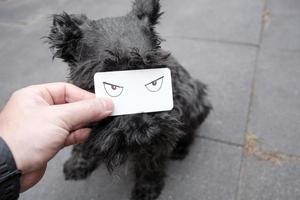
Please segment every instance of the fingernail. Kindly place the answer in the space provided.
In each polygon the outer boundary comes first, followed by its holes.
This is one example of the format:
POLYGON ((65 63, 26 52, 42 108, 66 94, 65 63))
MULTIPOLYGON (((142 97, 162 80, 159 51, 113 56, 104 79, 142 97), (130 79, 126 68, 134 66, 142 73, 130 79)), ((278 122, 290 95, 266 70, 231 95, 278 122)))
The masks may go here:
POLYGON ((111 99, 107 98, 102 98, 100 99, 103 105, 103 107, 105 111, 105 113, 109 113, 108 114, 112 113, 114 107, 113 102, 111 99))

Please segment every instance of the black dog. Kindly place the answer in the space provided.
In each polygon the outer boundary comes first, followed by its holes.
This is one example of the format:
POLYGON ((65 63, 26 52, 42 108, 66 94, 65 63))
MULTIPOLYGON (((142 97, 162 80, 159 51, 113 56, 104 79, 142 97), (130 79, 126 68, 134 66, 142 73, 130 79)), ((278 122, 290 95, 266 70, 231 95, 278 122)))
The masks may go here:
POLYGON ((140 114, 112 117, 94 125, 92 135, 86 143, 74 147, 71 158, 64 165, 65 178, 77 180, 87 178, 100 163, 105 163, 110 171, 123 163, 130 157, 134 164, 136 182, 132 192, 132 200, 152 200, 157 198, 161 192, 164 184, 166 162, 169 158, 182 159, 186 156, 189 147, 193 140, 196 128, 201 124, 210 112, 211 106, 206 97, 206 85, 192 78, 188 73, 171 55, 160 48, 161 39, 155 31, 155 27, 161 15, 159 0, 135 0, 132 11, 124 17, 108 18, 97 20, 90 20, 84 15, 69 15, 65 13, 58 15, 54 15, 53 24, 51 31, 48 37, 48 41, 55 52, 54 57, 60 58, 69 64, 70 72, 70 79, 72 83, 90 92, 94 92, 93 76, 96 72, 139 69, 162 68, 168 67, 171 71, 172 75, 174 106, 173 111, 140 114))

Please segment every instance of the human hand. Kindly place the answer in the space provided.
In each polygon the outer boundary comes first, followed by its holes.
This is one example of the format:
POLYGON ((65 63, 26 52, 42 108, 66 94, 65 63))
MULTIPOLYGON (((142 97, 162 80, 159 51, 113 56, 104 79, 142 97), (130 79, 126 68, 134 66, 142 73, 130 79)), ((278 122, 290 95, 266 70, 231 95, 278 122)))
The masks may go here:
POLYGON ((0 135, 7 143, 14 157, 18 169, 22 171, 21 182, 21 191, 24 191, 36 184, 42 177, 46 169, 47 163, 60 150, 66 146, 84 142, 88 137, 91 131, 87 124, 98 121, 108 116, 112 113, 113 107, 112 101, 108 99, 96 99, 94 94, 88 92, 70 84, 64 83, 51 83, 49 84, 31 86, 17 91, 13 94, 8 102, 0 114, 0 135))

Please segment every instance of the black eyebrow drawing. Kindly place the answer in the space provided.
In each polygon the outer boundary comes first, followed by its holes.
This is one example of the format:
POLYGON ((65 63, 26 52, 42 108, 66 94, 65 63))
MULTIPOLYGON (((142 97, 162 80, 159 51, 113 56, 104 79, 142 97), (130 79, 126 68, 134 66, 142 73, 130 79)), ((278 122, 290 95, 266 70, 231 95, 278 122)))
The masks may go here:
POLYGON ((106 82, 103 82, 103 85, 106 92, 109 96, 113 97, 117 97, 121 95, 123 91, 124 87, 122 86, 120 86, 106 82), (118 88, 122 89, 121 90, 119 94, 115 95, 111 95, 110 92, 108 92, 105 86, 107 85, 111 86, 112 90, 116 90, 118 88))
POLYGON ((164 76, 161 77, 156 79, 146 84, 145 85, 145 86, 147 89, 148 90, 151 92, 156 92, 160 90, 163 84, 163 80, 164 76), (158 89, 154 90, 149 89, 148 86, 151 84, 155 86, 156 85, 158 80, 162 80, 160 87, 158 89))

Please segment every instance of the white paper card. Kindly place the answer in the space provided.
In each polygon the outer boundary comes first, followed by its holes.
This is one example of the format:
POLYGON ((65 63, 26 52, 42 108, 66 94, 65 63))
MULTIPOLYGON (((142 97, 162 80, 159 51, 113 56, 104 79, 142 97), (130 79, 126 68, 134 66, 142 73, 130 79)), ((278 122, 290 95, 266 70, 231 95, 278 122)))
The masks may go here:
POLYGON ((157 69, 133 70, 121 71, 103 72, 99 72, 94 75, 95 92, 97 97, 107 97, 112 99, 114 103, 114 109, 113 116, 120 115, 142 113, 150 112, 167 111, 173 109, 173 99, 172 86, 171 73, 168 68, 161 68, 157 69))

